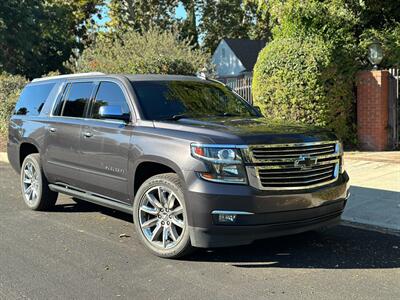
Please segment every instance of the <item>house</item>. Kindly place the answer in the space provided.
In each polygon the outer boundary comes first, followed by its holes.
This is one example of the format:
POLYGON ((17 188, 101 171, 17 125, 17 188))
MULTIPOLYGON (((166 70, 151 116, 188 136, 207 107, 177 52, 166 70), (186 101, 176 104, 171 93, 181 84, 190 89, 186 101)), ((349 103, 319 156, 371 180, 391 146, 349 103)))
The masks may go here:
POLYGON ((226 82, 231 81, 228 79, 233 79, 247 77, 252 77, 253 69, 259 53, 265 46, 266 42, 262 40, 238 39, 230 39, 226 38, 221 40, 212 57, 212 61, 216 68, 217 79, 226 82))

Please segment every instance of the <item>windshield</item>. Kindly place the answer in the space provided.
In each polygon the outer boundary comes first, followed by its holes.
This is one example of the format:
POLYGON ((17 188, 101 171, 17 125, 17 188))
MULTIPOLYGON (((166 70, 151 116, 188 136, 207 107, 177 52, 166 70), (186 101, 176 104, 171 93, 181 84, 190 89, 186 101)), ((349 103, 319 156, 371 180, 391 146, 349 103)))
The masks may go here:
POLYGON ((135 81, 132 84, 138 98, 138 100, 146 119, 151 120, 161 120, 176 119, 184 117, 195 117, 199 118, 203 117, 224 116, 251 117, 259 117, 259 113, 246 102, 223 85, 217 83, 196 81, 135 81))

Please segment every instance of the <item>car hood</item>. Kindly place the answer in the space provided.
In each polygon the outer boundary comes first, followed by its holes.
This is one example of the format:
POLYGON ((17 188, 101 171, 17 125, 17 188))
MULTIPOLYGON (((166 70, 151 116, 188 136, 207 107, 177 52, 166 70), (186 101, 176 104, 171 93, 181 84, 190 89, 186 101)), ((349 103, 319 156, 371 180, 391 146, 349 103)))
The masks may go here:
POLYGON ((215 143, 240 143, 251 144, 274 143, 291 143, 335 140, 336 136, 331 132, 325 129, 319 127, 280 120, 270 120, 266 118, 258 118, 214 117, 216 118, 196 119, 186 118, 175 121, 162 121, 154 122, 154 127, 159 128, 170 129, 188 132, 192 132, 199 136, 204 137, 215 143))

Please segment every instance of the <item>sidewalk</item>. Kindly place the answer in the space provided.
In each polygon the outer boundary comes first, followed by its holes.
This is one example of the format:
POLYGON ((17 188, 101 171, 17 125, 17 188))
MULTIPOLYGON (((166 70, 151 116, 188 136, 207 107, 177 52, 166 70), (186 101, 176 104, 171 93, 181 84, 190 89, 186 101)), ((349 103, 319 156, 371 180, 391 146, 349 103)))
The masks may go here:
POLYGON ((395 152, 350 152, 345 154, 345 165, 350 177, 351 189, 350 188, 351 195, 342 218, 353 223, 366 224, 400 232, 400 152, 395 152))
MULTIPOLYGON (((350 176, 351 190, 350 188, 351 195, 343 216, 342 220, 362 225, 376 226, 384 230, 396 231, 400 232, 400 151, 395 152, 345 152, 345 163, 346 169, 350 176)), ((7 154, 0 152, 0 162, 7 162, 7 154)))

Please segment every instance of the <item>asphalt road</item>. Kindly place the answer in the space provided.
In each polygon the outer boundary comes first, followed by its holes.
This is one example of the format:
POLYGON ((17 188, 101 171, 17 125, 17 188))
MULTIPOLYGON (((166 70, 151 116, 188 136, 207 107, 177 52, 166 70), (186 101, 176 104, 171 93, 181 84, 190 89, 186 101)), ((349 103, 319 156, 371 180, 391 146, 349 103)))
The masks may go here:
POLYGON ((25 208, 20 195, 18 178, 8 165, 0 162, 0 299, 161 299, 264 299, 268 298, 291 299, 400 299, 400 237, 346 226, 339 226, 322 235, 310 233, 261 241, 249 246, 212 250, 200 250, 183 260, 165 260, 152 256, 142 246, 133 230, 131 216, 89 204, 76 204, 70 197, 60 196, 56 209, 51 212, 33 212, 25 208))

